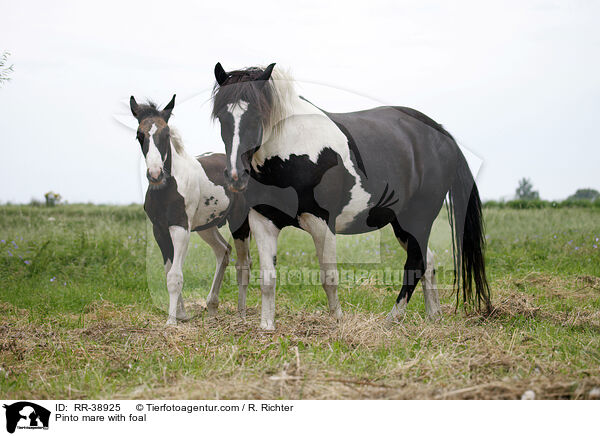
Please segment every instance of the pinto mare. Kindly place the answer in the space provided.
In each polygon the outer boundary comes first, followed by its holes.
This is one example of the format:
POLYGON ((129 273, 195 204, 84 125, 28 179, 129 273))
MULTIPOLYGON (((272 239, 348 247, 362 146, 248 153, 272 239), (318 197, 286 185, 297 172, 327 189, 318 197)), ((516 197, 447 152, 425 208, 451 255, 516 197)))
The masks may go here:
POLYGON ((244 192, 250 210, 249 221, 260 254, 262 302, 261 328, 274 329, 275 301, 275 261, 278 234, 283 227, 296 226, 310 233, 314 241, 321 268, 321 281, 327 295, 330 313, 337 318, 343 316, 337 294, 338 276, 336 257, 335 234, 358 234, 372 231, 391 224, 398 240, 407 252, 403 283, 396 302, 388 316, 388 320, 400 320, 419 280, 423 277, 426 311, 430 317, 438 316, 440 308, 434 273, 433 255, 427 247, 432 225, 448 195, 459 294, 462 288, 463 300, 490 309, 489 290, 485 273, 483 226, 479 194, 466 160, 453 138, 441 125, 414 109, 388 106, 350 113, 330 113, 320 109, 295 92, 293 79, 272 64, 265 68, 254 67, 226 72, 219 63, 215 67, 216 83, 213 94, 213 117, 219 120, 227 157, 227 183, 231 192, 244 192))
POLYGON ((164 109, 160 110, 153 103, 138 104, 132 95, 130 102, 131 111, 139 123, 137 135, 146 163, 149 184, 145 199, 144 208, 153 226, 153 232, 163 257, 168 292, 170 297, 167 325, 177 325, 177 319, 188 319, 181 294, 183 285, 182 269, 192 231, 196 232, 213 250, 216 257, 216 271, 207 300, 208 314, 216 314, 220 289, 231 250, 230 246, 219 233, 218 228, 228 221, 233 236, 237 254, 237 277, 239 288, 238 309, 241 316, 245 316, 246 296, 251 261, 249 253, 250 231, 243 197, 228 191, 225 187, 225 154, 206 155, 196 158, 187 154, 177 133, 167 125, 174 106, 175 96, 164 109))

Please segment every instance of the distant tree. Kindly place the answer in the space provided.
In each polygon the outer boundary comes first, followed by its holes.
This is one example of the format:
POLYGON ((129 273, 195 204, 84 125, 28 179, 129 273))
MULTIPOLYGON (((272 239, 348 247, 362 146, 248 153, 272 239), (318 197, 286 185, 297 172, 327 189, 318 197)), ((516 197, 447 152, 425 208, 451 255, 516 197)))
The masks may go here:
POLYGON ((0 57, 0 85, 10 80, 10 75, 13 71, 13 65, 8 65, 8 59, 11 53, 4 51, 0 57))
POLYGON ((572 195, 568 197, 568 200, 585 200, 594 201, 599 198, 600 198, 600 192, 594 189, 588 188, 584 189, 579 189, 572 195))
POLYGON ((519 181, 519 184, 516 190, 516 198, 520 200, 539 200, 539 192, 533 190, 533 186, 530 180, 526 178, 524 178, 519 181))

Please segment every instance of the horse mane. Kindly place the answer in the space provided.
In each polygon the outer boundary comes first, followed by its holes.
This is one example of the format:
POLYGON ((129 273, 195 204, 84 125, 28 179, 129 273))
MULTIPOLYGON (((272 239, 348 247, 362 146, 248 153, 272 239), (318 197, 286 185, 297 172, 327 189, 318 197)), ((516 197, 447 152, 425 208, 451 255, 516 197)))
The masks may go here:
POLYGON ((180 155, 185 155, 186 153, 183 145, 183 141, 179 132, 176 128, 172 127, 170 127, 170 133, 171 143, 173 146, 176 152, 180 155))
POLYGON ((218 114, 225 109, 228 104, 235 103, 243 100, 256 107, 261 115, 265 131, 276 129, 280 122, 289 116, 291 111, 290 106, 293 98, 297 96, 294 85, 294 80, 288 72, 275 67, 269 80, 261 87, 257 81, 265 69, 260 67, 251 67, 228 72, 228 77, 222 86, 215 84, 212 94, 213 100, 213 108, 211 116, 213 120, 217 118, 218 114))
POLYGON ((160 116, 160 111, 158 108, 156 103, 148 99, 146 103, 138 105, 137 110, 137 115, 138 121, 149 117, 160 116))

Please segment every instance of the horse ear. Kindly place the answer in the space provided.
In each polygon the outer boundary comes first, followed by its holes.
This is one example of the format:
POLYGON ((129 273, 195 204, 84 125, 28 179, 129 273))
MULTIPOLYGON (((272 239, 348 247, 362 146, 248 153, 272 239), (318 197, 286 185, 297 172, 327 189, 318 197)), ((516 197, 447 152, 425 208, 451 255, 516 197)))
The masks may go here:
POLYGON ((162 118, 167 122, 168 122, 175 104, 175 102, 176 94, 174 94, 171 100, 160 113, 162 118))
POLYGON ((256 80, 258 81, 262 81, 262 87, 269 80, 272 74, 273 69, 276 64, 272 63, 267 67, 261 75, 256 80))
POLYGON ((133 95, 130 98, 130 108, 132 113, 135 118, 137 118, 138 109, 138 105, 133 95))
POLYGON ((220 87, 221 86, 222 86, 229 76, 227 74, 220 63, 219 61, 215 66, 214 71, 215 76, 216 80, 220 87))

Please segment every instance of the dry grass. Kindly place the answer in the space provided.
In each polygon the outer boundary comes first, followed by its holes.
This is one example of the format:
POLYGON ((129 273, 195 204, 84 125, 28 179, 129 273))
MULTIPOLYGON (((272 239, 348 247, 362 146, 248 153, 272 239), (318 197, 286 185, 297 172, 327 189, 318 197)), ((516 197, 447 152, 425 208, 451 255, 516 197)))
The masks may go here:
MULTIPOLYGON (((89 305, 83 319, 72 314, 69 321, 82 326, 68 329, 59 327, 65 319, 50 319, 41 326, 29 323, 27 311, 3 303, 0 307, 0 354, 5 378, 27 375, 31 382, 31 390, 15 392, 15 396, 42 398, 50 397, 87 398, 85 383, 63 385, 66 374, 74 379, 100 377, 97 383, 112 382, 111 398, 215 398, 399 399, 518 399, 526 390, 534 390, 536 398, 553 399, 560 398, 585 399, 593 387, 600 386, 600 376, 597 334, 600 330, 600 310, 583 309, 562 313, 538 302, 531 296, 518 291, 525 280, 550 289, 566 289, 558 279, 541 275, 532 275, 510 285, 510 280, 497 286, 495 310, 490 318, 456 314, 453 305, 443 305, 444 317, 438 322, 426 321, 418 311, 409 311, 403 323, 391 326, 384 324, 384 315, 348 310, 342 322, 337 322, 320 312, 279 312, 277 331, 263 334, 258 328, 258 309, 252 307, 245 322, 238 318, 232 305, 224 305, 216 319, 206 317, 200 300, 191 305, 199 314, 196 318, 175 328, 163 328, 164 315, 156 312, 145 312, 133 306, 122 308, 106 302, 89 305), (592 339, 581 351, 590 363, 577 365, 555 351, 560 339, 542 335, 535 329, 509 327, 515 321, 544 323, 557 329, 584 329, 592 339), (197 360, 204 362, 199 373, 188 367, 197 360), (163 363, 175 360, 186 368, 163 363), (140 376, 129 375, 141 370, 140 376)), ((583 292, 597 292, 593 279, 583 292)))
MULTIPOLYGON (((422 293, 415 294, 402 323, 386 327, 382 311, 389 309, 398 293, 397 285, 377 285, 372 265, 344 265, 360 277, 339 288, 345 316, 339 324, 325 314, 326 298, 319 286, 279 286, 277 298, 277 331, 268 335, 258 329, 259 289, 253 283, 248 296, 249 314, 245 323, 237 318, 235 274, 229 274, 221 292, 222 302, 217 319, 208 319, 197 297, 206 295, 214 269, 212 254, 206 244, 192 243, 186 264, 184 296, 198 317, 175 328, 164 328, 165 314, 157 309, 166 296, 162 262, 139 206, 121 207, 69 206, 53 209, 7 206, 0 208, 0 282, 0 396, 6 398, 159 398, 313 398, 317 399, 400 398, 460 399, 475 398, 520 398, 525 391, 533 390, 538 398, 591 398, 600 386, 600 260, 598 211, 574 209, 534 211, 486 210, 488 247, 486 259, 496 310, 487 318, 454 311, 454 297, 446 291, 442 295, 444 316, 437 322, 426 321, 422 293)), ((280 267, 318 269, 312 240, 305 232, 283 231, 277 255, 280 267)), ((404 255, 389 228, 380 233, 378 269, 399 267, 404 255)), ((432 238, 433 249, 443 253, 448 226, 441 217, 432 238)), ((373 245, 357 239, 343 242, 352 250, 364 250, 365 257, 375 254, 373 245)), ((452 278, 439 274, 442 285, 448 286, 452 278)), ((258 255, 253 245, 251 254, 257 264, 258 255)))

